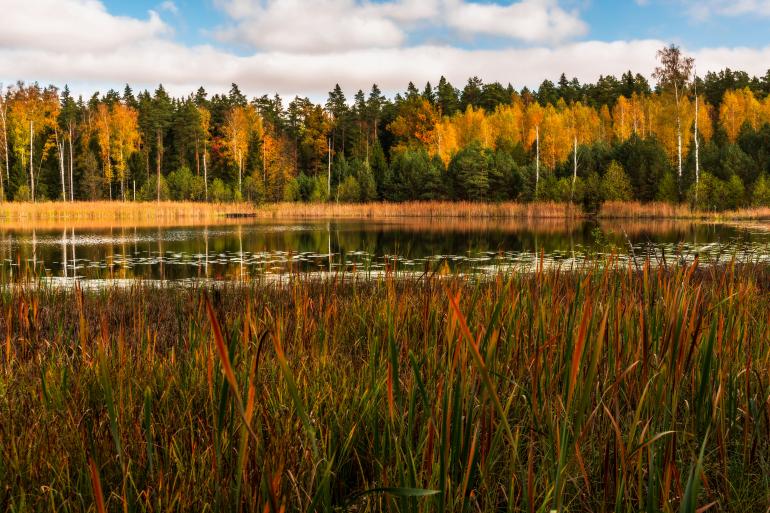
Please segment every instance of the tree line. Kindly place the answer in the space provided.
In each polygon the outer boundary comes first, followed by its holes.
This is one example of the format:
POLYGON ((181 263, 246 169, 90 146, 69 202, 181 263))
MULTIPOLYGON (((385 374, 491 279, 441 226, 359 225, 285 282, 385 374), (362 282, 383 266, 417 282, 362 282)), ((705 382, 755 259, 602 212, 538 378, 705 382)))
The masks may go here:
POLYGON ((360 90, 349 100, 338 84, 323 105, 298 96, 286 104, 278 94, 248 99, 234 83, 228 93, 209 96, 203 88, 185 97, 172 98, 163 87, 135 94, 131 88, 75 98, 68 89, 17 82, 0 93, 0 199, 21 201, 84 200, 303 201, 394 201, 448 199, 477 201, 546 200, 577 202, 591 211, 607 200, 688 202, 701 210, 770 205, 770 72, 759 78, 727 69, 697 77, 692 60, 674 46, 661 49, 653 87, 641 73, 602 77, 588 85, 562 75, 556 83, 546 80, 534 91, 471 78, 461 90, 442 77, 435 86, 428 82, 421 90, 411 83, 404 92, 387 99, 375 84, 368 93, 360 90))

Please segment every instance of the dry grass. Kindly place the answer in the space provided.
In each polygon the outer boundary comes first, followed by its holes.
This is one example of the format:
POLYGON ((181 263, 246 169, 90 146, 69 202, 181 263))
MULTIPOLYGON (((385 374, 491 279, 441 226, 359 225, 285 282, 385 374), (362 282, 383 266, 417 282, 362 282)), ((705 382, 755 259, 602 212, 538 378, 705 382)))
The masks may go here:
POLYGON ((715 212, 694 211, 687 205, 682 204, 676 205, 663 202, 642 203, 638 202, 607 202, 603 206, 598 217, 612 219, 686 219, 718 221, 723 220, 770 220, 770 207, 763 207, 740 209, 735 211, 715 212))
MULTIPOLYGON (((431 201, 425 202, 349 204, 329 203, 298 204, 294 203, 281 203, 262 206, 256 210, 256 217, 281 219, 292 218, 347 218, 386 219, 416 217, 437 218, 467 218, 472 219, 491 218, 546 219, 574 219, 586 217, 579 207, 565 203, 546 202, 538 203, 519 203, 515 202, 493 203, 453 202, 431 201)), ((759 220, 770 219, 770 208, 764 207, 725 212, 707 212, 693 211, 686 205, 674 205, 662 202, 645 203, 633 202, 606 202, 598 217, 606 219, 681 219, 714 221, 727 220, 759 220)))
POLYGON ((576 218, 581 216, 579 209, 566 203, 517 203, 513 202, 495 203, 455 202, 443 201, 391 203, 381 202, 358 204, 332 203, 312 203, 308 204, 282 203, 266 205, 257 209, 256 213, 257 217, 274 218, 351 218, 384 219, 416 217, 437 218, 528 218, 532 219, 539 218, 576 218))
MULTIPOLYGON (((378 202, 361 204, 327 203, 281 203, 256 206, 247 203, 225 204, 168 201, 159 203, 105 202, 82 202, 0 203, 0 224, 33 222, 55 224, 60 221, 77 222, 85 226, 97 221, 106 227, 129 223, 133 225, 155 225, 196 224, 222 221, 227 213, 237 213, 260 219, 357 219, 388 220, 414 218, 483 220, 488 219, 550 220, 579 219, 587 216, 576 206, 565 203, 544 202, 540 203, 485 203, 440 201, 395 203, 378 202)), ((603 207, 598 217, 605 219, 680 219, 710 221, 770 220, 770 208, 764 207, 725 212, 706 212, 692 211, 687 205, 675 205, 659 202, 645 204, 637 202, 607 202, 603 207)))
POLYGON ((24 203, 8 202, 0 204, 0 222, 16 221, 87 220, 174 221, 183 220, 211 220, 223 217, 227 213, 254 213, 254 207, 246 203, 234 204, 216 203, 180 202, 169 201, 159 202, 116 202, 102 201, 100 202, 56 202, 24 203))

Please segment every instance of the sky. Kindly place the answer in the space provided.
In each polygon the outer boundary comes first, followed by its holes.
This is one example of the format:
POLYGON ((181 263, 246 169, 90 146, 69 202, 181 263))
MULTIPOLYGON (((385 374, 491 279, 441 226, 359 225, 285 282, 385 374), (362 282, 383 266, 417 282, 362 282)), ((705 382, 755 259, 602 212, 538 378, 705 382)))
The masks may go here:
POLYGON ((320 99, 338 82, 350 97, 357 89, 369 90, 373 82, 390 95, 404 90, 410 80, 421 88, 428 80, 435 84, 442 75, 461 88, 470 76, 520 87, 535 87, 546 78, 556 81, 562 72, 583 82, 596 80, 600 75, 619 75, 628 69, 650 76, 656 64, 656 50, 670 43, 676 44, 695 59, 698 74, 728 67, 763 76, 770 66, 770 0, 122 0, 0 0, 0 81, 7 85, 18 80, 67 85, 76 93, 87 95, 130 84, 135 89, 154 89, 160 82, 174 95, 185 95, 203 86, 211 93, 226 92, 234 81, 248 97, 277 93, 289 98, 298 95, 320 99))

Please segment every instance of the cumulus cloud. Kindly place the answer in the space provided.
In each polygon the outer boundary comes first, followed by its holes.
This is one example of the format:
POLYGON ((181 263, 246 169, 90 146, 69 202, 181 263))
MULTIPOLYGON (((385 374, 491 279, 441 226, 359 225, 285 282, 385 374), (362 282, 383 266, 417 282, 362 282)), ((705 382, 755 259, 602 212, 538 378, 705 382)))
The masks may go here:
POLYGON ((463 33, 470 34, 480 34, 504 37, 530 42, 559 42, 583 35, 588 31, 587 26, 580 18, 577 12, 570 12, 561 8, 555 0, 525 0, 507 5, 471 3, 460 0, 446 0, 445 8, 447 25, 463 33))
POLYGON ((493 36, 531 43, 553 43, 568 40, 586 33, 587 27, 576 11, 568 11, 560 7, 557 0, 519 0, 506 5, 460 0, 390 0, 378 2, 366 0, 217 0, 217 4, 232 18, 232 22, 216 31, 216 35, 222 40, 244 44, 259 50, 302 51, 318 53, 328 51, 371 47, 386 48, 401 46, 414 26, 451 30, 466 36, 493 36))
POLYGON ((96 49, 108 51, 138 41, 161 37, 170 33, 170 28, 164 23, 156 12, 150 10, 147 20, 111 15, 99 0, 3 0, 3 9, 0 24, 0 48, 20 48, 42 50, 53 52, 76 52, 96 49))
MULTIPOLYGON (((276 92, 286 96, 297 94, 321 98, 338 82, 347 92, 368 88, 375 82, 389 94, 404 90, 409 81, 421 84, 444 75, 460 88, 470 76, 477 75, 487 82, 498 81, 518 87, 535 87, 545 78, 556 79, 562 71, 583 81, 595 81, 600 75, 619 74, 629 69, 649 74, 655 67, 655 52, 666 43, 658 40, 643 40, 608 42, 584 41, 534 45, 523 48, 465 49, 446 44, 378 45, 332 48, 320 53, 314 48, 287 49, 280 47, 240 55, 212 45, 187 46, 171 39, 169 28, 157 14, 149 13, 145 19, 112 16, 97 0, 23 0, 28 9, 11 8, 0 22, 0 80, 7 84, 19 79, 62 85, 68 82, 77 93, 89 94, 95 89, 120 88, 125 82, 144 89, 162 83, 175 95, 187 94, 202 85, 212 92, 225 92, 234 81, 250 96, 276 92)), ((728 66, 761 75, 770 57, 769 46, 761 49, 741 48, 715 48, 686 52, 695 57, 700 73, 728 66)), ((386 9, 389 19, 419 24, 435 9, 445 8, 447 4, 401 0, 360 6, 375 10, 386 9)), ((255 5, 251 0, 233 0, 227 7, 246 16, 255 5)), ((21 0, 3 0, 19 8, 21 0)), ((548 8, 556 4, 540 2, 548 8)))
MULTIPOLYGON (((234 23, 215 32, 219 39, 248 45, 256 49, 319 53, 347 48, 392 47, 401 45, 406 37, 405 33, 392 18, 382 15, 384 10, 373 5, 360 4, 353 0, 270 0, 264 2, 258 1, 232 0, 222 4, 226 12, 234 19, 234 23)), ((397 7, 391 4, 387 7, 397 7)))

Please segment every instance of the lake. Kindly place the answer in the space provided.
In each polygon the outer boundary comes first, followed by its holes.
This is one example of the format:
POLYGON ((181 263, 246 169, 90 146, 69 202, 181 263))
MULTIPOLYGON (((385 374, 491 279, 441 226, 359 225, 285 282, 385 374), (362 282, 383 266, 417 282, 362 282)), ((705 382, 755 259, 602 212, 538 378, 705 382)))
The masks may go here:
POLYGON ((659 220, 602 222, 553 220, 523 221, 401 219, 390 221, 343 220, 281 221, 232 220, 209 226, 100 226, 78 225, 0 226, 0 254, 4 281, 34 269, 36 274, 55 280, 145 279, 178 281, 204 279, 229 280, 281 275, 291 272, 323 273, 344 271, 376 275, 387 268, 408 272, 443 269, 461 272, 488 273, 511 269, 531 269, 540 254, 548 265, 574 266, 599 255, 614 253, 641 261, 647 255, 659 262, 664 254, 668 262, 691 261, 697 253, 705 264, 734 259, 741 261, 770 261, 770 230, 760 224, 740 226, 659 220))

